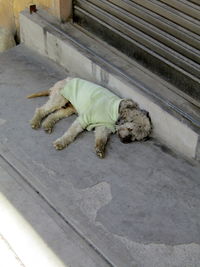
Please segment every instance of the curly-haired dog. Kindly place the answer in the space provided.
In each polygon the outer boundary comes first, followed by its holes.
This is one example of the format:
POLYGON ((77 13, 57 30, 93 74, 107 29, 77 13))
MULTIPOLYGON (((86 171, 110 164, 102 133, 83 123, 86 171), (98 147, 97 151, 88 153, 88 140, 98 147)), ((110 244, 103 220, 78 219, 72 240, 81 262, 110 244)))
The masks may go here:
POLYGON ((36 109, 35 113, 30 123, 33 129, 39 128, 42 122, 42 126, 46 132, 51 133, 56 122, 61 119, 69 116, 75 113, 78 114, 78 117, 64 134, 53 143, 54 147, 59 150, 64 148, 68 145, 73 142, 77 135, 85 129, 90 130, 95 129, 95 149, 96 153, 100 158, 104 158, 105 148, 106 144, 111 133, 117 132, 117 134, 122 142, 127 143, 134 141, 139 141, 147 139, 151 131, 151 121, 147 111, 141 110, 133 100, 129 99, 122 99, 112 93, 108 90, 100 86, 82 79, 69 77, 56 83, 53 87, 48 90, 28 96, 28 98, 31 98, 39 96, 50 95, 50 97, 46 104, 41 107, 36 109))

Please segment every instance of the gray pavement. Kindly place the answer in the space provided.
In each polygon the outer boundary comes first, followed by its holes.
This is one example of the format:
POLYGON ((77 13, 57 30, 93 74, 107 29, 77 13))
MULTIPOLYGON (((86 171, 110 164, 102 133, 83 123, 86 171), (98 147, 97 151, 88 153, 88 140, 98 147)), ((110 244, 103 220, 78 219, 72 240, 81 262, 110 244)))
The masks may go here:
POLYGON ((155 140, 142 143, 122 144, 115 135, 110 138, 105 159, 101 160, 97 158, 93 151, 94 141, 93 133, 86 132, 80 135, 75 142, 63 151, 57 151, 52 147, 52 142, 63 134, 75 117, 68 118, 58 123, 50 136, 42 130, 32 130, 29 123, 36 107, 45 102, 45 98, 27 100, 25 96, 36 91, 49 88, 54 82, 68 75, 64 70, 48 60, 40 56, 21 45, 0 55, 0 152, 1 158, 0 165, 8 172, 12 172, 7 180, 0 177, 0 185, 1 191, 30 223, 61 259, 65 263, 74 267, 79 266, 103 266, 172 267, 200 267, 200 167, 197 163, 187 161, 179 155, 175 155, 162 144, 155 140), (35 206, 30 214, 31 205, 35 206), (52 229, 47 231, 46 224, 52 229), (73 250, 77 258, 69 251, 73 250), (37 215, 42 210, 43 216, 37 215), (57 226, 58 232, 53 228, 57 226))

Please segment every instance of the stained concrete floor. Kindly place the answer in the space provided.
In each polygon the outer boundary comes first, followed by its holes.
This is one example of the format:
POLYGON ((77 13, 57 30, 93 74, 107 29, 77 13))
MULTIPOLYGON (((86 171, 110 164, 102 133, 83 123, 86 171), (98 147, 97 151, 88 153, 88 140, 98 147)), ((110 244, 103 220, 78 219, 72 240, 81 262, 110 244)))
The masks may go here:
POLYGON ((63 134, 75 117, 68 118, 58 123, 50 136, 42 130, 32 130, 29 123, 35 109, 46 101, 45 97, 27 100, 26 95, 40 90, 49 88, 54 82, 69 74, 58 66, 21 45, 0 55, 0 153, 1 157, 0 166, 10 174, 8 179, 0 179, 1 191, 38 232, 64 263, 74 267, 79 266, 99 266, 176 267, 190 267, 199 266, 200 258, 200 165, 196 163, 187 161, 180 156, 173 153, 162 144, 155 140, 142 143, 122 144, 116 136, 112 136, 109 142, 105 160, 98 159, 94 153, 94 137, 92 132, 86 132, 80 135, 75 142, 66 149, 61 151, 56 151, 52 145, 53 141, 63 134), (49 221, 52 230, 47 231, 49 221), (41 208, 44 214, 38 217, 41 208), (31 205, 35 206, 31 213, 31 205))

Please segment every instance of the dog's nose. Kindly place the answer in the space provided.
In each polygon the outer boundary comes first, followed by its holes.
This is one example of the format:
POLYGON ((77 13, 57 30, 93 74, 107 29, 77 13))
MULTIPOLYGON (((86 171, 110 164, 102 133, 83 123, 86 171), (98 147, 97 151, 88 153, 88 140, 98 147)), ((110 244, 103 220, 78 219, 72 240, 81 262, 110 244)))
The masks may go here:
POLYGON ((130 135, 127 136, 123 138, 120 138, 120 141, 123 143, 128 143, 132 142, 132 136, 130 135))

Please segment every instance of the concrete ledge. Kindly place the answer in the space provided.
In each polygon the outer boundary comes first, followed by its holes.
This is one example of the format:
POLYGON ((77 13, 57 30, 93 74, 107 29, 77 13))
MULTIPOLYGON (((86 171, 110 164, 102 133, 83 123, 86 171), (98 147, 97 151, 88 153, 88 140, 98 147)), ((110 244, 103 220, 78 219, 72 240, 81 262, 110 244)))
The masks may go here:
MULTIPOLYGON (((130 76, 126 74, 134 70, 137 74, 138 68, 131 68, 129 63, 121 58, 119 63, 119 56, 110 50, 102 44, 97 42, 69 24, 65 26, 65 31, 58 27, 52 19, 41 11, 36 14, 31 15, 25 11, 20 15, 20 27, 21 39, 24 44, 29 47, 48 57, 62 66, 70 72, 83 78, 97 82, 109 88, 122 97, 127 97, 132 98, 139 103, 140 107, 149 111, 151 116, 154 127, 154 131, 153 136, 159 139, 163 143, 175 151, 189 158, 200 160, 199 137, 200 129, 183 116, 185 112, 177 112, 176 107, 168 101, 163 102, 163 98, 158 96, 157 92, 151 92, 144 86, 134 78, 130 79, 130 76)), ((144 75, 144 80, 148 83, 155 83, 155 87, 162 86, 158 81, 148 78, 144 75)), ((196 124, 200 122, 197 119, 196 124)), ((174 98, 172 94, 171 98, 174 98)))

